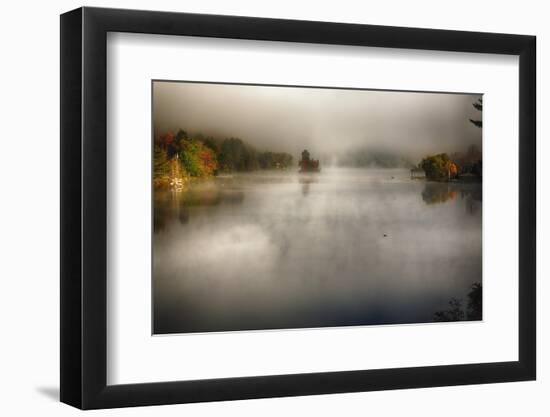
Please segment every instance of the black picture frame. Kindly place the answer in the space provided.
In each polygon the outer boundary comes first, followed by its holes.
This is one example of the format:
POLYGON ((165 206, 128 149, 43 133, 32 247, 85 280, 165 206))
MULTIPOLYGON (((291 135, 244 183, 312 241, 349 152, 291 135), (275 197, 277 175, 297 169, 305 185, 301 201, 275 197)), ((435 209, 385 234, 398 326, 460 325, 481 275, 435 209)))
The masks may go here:
POLYGON ((89 409, 289 396, 533 380, 536 376, 536 66, 536 38, 531 36, 304 21, 83 7, 61 15, 61 310, 61 401, 81 409, 89 409), (106 384, 107 350, 107 284, 107 180, 106 41, 108 32, 121 32, 277 41, 515 55, 519 58, 519 361, 505 362, 281 375, 119 385, 106 384))

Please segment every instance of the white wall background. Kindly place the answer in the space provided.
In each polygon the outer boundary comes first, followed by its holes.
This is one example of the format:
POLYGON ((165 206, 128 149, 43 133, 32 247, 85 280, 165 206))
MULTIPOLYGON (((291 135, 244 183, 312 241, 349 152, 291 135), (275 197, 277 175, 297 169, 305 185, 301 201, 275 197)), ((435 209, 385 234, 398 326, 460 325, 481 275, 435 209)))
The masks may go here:
MULTIPOLYGON (((2 60, 0 67, 2 86, 0 93, 1 146, 0 177, 3 198, 0 203, 0 316, 2 333, 0 347, 0 409, 2 415, 76 415, 78 411, 58 402, 59 294, 59 14, 82 5, 78 1, 64 0, 53 3, 33 1, 4 3, 0 23, 2 60)), ((542 302, 550 296, 550 286, 545 278, 550 272, 550 264, 545 256, 550 249, 550 222, 541 214, 550 210, 550 193, 543 189, 550 178, 550 170, 540 170, 540 162, 550 157, 548 147, 542 140, 547 132, 545 100, 550 96, 550 84, 545 78, 550 57, 550 29, 544 2, 525 0, 520 2, 465 0, 454 2, 420 0, 412 1, 356 2, 344 0, 327 2, 290 0, 263 2, 251 0, 196 0, 180 1, 158 0, 88 1, 85 5, 258 16, 436 28, 533 34, 538 36, 539 233, 539 298, 538 308, 539 352, 538 381, 534 382, 275 399, 99 411, 94 415, 171 415, 210 416, 223 414, 229 416, 328 415, 371 415, 446 416, 518 415, 541 416, 550 414, 550 404, 546 393, 550 391, 550 362, 547 358, 550 340, 550 327, 546 325, 550 307, 542 302)))

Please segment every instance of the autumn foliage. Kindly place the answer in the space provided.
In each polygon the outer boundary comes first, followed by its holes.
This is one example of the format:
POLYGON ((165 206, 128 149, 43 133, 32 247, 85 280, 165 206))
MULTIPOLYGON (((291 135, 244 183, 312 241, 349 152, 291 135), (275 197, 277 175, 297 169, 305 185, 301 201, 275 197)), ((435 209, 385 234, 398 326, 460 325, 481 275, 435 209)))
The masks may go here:
POLYGON ((420 167, 425 171, 427 179, 437 181, 445 181, 457 178, 459 171, 458 165, 450 159, 446 152, 441 154, 433 155, 425 157, 420 163, 420 167))
POLYGON ((466 153, 455 153, 449 156, 445 153, 427 156, 420 162, 419 167, 425 172, 427 180, 438 181, 447 181, 457 179, 468 178, 471 180, 481 180, 482 174, 482 169, 481 152, 475 146, 471 146, 466 153))
POLYGON ((191 135, 181 129, 177 133, 171 132, 163 133, 155 137, 154 150, 154 188, 173 188, 173 184, 185 184, 196 178, 206 178, 216 175, 219 171, 230 172, 246 172, 261 169, 285 169, 292 166, 292 156, 286 153, 258 152, 251 146, 238 138, 228 138, 220 140, 210 137, 206 137, 201 134, 191 135), (175 165, 179 169, 174 169, 175 165))
POLYGON ((453 162, 449 162, 448 170, 449 172, 449 178, 452 179, 456 178, 458 176, 458 172, 459 172, 457 164, 456 164, 453 162))
POLYGON ((173 188, 175 183, 179 187, 184 186, 191 178, 206 177, 214 175, 218 168, 218 162, 214 151, 208 147, 199 139, 190 138, 185 131, 181 130, 176 133, 168 132, 158 136, 155 140, 154 153, 154 171, 153 180, 155 188, 173 188))

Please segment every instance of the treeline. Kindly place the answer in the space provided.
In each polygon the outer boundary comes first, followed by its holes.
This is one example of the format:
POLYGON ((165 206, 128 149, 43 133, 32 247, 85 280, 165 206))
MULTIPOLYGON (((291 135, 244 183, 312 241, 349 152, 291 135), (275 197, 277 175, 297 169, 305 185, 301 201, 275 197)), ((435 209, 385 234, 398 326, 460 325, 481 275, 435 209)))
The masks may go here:
POLYGON ((482 176, 482 153, 476 145, 471 145, 465 153, 454 153, 450 156, 446 153, 433 155, 429 155, 422 159, 418 165, 425 173, 427 179, 435 181, 446 181, 454 179, 466 179, 481 180, 482 176))
POLYGON ((482 153, 480 149, 475 145, 471 145, 466 152, 462 153, 454 153, 449 156, 457 165, 459 170, 458 175, 470 174, 481 178, 482 174, 482 153))
POLYGON ((353 151, 349 152, 339 159, 339 165, 348 167, 369 168, 411 168, 415 165, 407 158, 398 154, 386 151, 379 151, 363 149, 354 149, 353 151))
POLYGON ((173 187, 175 183, 186 183, 192 178, 210 177, 221 172, 247 172, 262 169, 285 169, 292 166, 293 157, 288 153, 260 152, 239 138, 227 138, 221 140, 213 137, 200 134, 190 135, 181 128, 177 133, 169 132, 155 137, 154 144, 154 184, 156 188, 166 188, 173 187))

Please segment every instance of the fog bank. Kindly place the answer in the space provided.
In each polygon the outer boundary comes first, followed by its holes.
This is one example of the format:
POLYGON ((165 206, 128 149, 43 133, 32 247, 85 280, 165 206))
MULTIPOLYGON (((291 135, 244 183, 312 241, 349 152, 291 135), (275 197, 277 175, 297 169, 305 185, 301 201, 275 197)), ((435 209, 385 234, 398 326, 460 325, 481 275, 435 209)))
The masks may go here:
POLYGON ((463 94, 426 93, 258 86, 156 81, 153 85, 153 121, 155 134, 183 129, 193 134, 198 132, 220 138, 239 137, 258 149, 292 153, 296 157, 305 147, 315 155, 342 155, 356 149, 383 150, 416 159, 430 153, 465 151, 471 143, 481 147, 481 130, 470 123, 468 119, 480 119, 482 114, 471 105, 482 96, 463 94))

